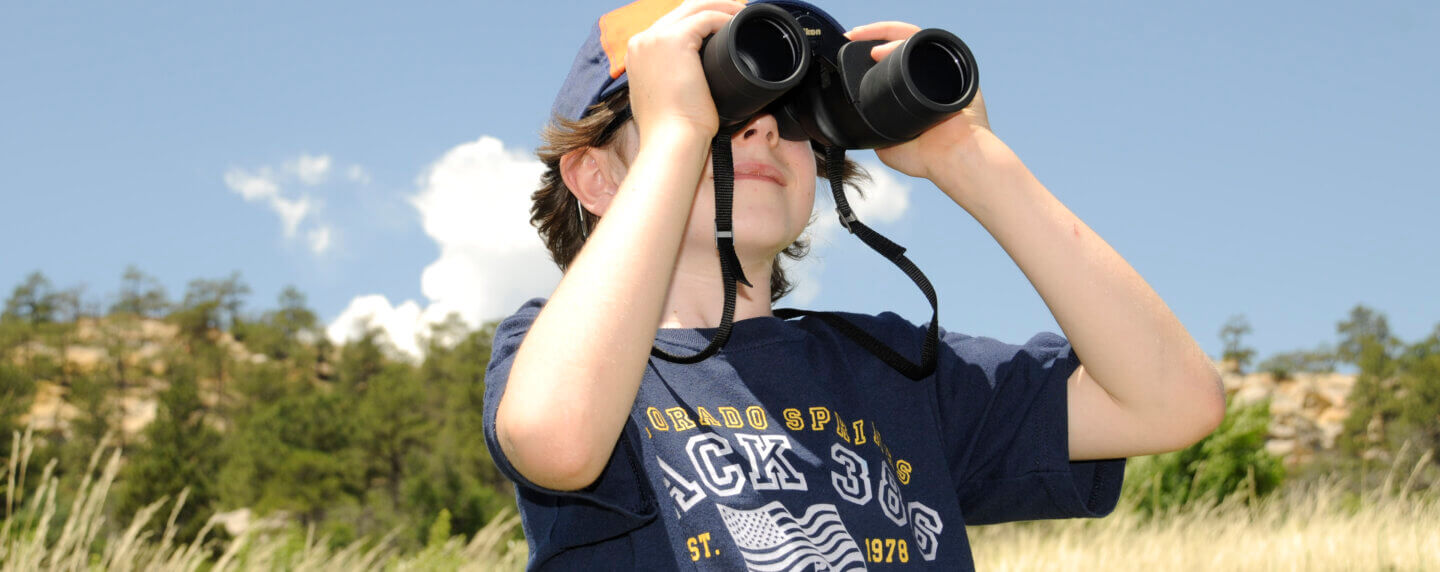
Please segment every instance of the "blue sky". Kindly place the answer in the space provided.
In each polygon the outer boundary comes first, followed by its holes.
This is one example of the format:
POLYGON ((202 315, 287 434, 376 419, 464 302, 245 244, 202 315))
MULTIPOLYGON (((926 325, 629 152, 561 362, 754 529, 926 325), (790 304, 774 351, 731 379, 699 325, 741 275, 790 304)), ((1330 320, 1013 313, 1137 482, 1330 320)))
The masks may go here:
MULTIPOLYGON (((530 246, 495 249, 525 231, 492 221, 529 191, 527 159, 559 84, 595 16, 619 3, 561 2, 51 3, 0 3, 0 287, 7 291, 36 269, 62 287, 84 284, 94 300, 113 293, 129 263, 159 278, 175 298, 193 278, 219 278, 238 270, 254 290, 250 308, 268 308, 285 284, 298 285, 327 323, 371 311, 413 322, 433 307, 493 315, 474 296, 507 301, 547 294, 544 265, 515 270, 530 246)), ((976 53, 993 127, 1052 191, 1141 271, 1210 354, 1221 351, 1217 332, 1228 317, 1242 313, 1255 328, 1248 342, 1263 355, 1334 341, 1334 326, 1357 302, 1379 309, 1403 339, 1416 340, 1440 324, 1440 192, 1433 175, 1440 89, 1440 7, 1433 3, 1044 3, 868 2, 848 0, 820 3, 847 27, 889 18, 952 30, 976 53)), ((876 226, 904 245, 938 286, 944 327, 1014 341, 1055 326, 1040 298, 984 230, 925 181, 881 177, 891 204, 878 206, 876 226)), ((903 276, 857 242, 832 232, 807 271, 806 306, 863 311, 895 310, 917 322, 928 318, 928 306, 903 276)))

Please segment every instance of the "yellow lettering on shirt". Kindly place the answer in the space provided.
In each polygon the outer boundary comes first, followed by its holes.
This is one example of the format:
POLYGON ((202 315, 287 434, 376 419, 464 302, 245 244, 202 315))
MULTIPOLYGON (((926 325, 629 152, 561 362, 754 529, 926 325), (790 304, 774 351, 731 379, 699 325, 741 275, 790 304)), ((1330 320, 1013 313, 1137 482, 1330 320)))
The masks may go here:
POLYGON ((768 418, 763 408, 756 406, 751 406, 746 409, 746 417, 752 429, 759 430, 765 430, 768 426, 768 418))
POLYGON ((678 432, 694 428, 696 427, 695 423, 690 419, 687 411, 681 407, 671 407, 665 411, 673 422, 675 427, 675 431, 678 432))
POLYGON ((823 430, 825 425, 830 421, 830 411, 824 407, 810 407, 809 411, 812 423, 810 428, 815 431, 823 430))
POLYGON ((742 428, 744 425, 743 419, 738 410, 733 407, 723 406, 718 408, 718 410, 724 422, 725 427, 730 428, 742 428))
POLYGON ((707 426, 719 426, 722 424, 703 407, 697 407, 697 415, 699 424, 707 426))
POLYGON ((797 431, 805 428, 805 424, 801 412, 795 408, 787 408, 782 411, 782 416, 785 420, 786 428, 792 431, 797 431))
POLYGON ((848 443, 851 441, 848 433, 848 426, 840 416, 838 410, 835 414, 836 428, 836 433, 838 437, 848 443))

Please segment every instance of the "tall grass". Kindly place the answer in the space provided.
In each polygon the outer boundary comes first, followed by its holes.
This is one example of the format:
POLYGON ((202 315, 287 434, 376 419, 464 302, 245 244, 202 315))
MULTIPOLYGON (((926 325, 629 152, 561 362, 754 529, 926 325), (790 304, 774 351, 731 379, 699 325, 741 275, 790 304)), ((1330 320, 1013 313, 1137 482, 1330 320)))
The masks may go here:
MULTIPOLYGON (((1382 487, 1358 495, 1337 478, 1289 487, 1260 500, 1241 493, 1214 506, 1173 509, 1149 518, 1125 506, 1103 519, 1028 522, 968 528, 977 568, 986 570, 1440 570, 1440 479, 1418 478, 1434 468, 1428 451, 1410 471, 1392 467, 1382 487), (1423 489, 1416 482, 1437 483, 1423 489)), ((213 537, 215 521, 208 522, 192 542, 177 542, 175 521, 187 496, 157 500, 122 522, 109 523, 103 506, 122 463, 121 454, 102 440, 65 511, 61 511, 61 484, 52 461, 42 469, 32 493, 24 495, 34 441, 30 430, 14 439, 8 467, 4 467, 6 488, 4 521, 0 526, 0 572, 39 570, 154 570, 158 571, 235 570, 521 570, 526 558, 525 544, 510 537, 519 520, 511 513, 494 520, 472 538, 439 538, 418 552, 401 553, 392 538, 364 539, 335 550, 311 529, 252 530, 227 540, 213 537)))
POLYGON ((31 429, 15 435, 4 481, 6 485, 4 522, 0 526, 0 571, 143 570, 147 571, 304 570, 326 571, 403 570, 521 570, 526 558, 526 545, 510 537, 519 520, 512 512, 500 515, 467 541, 459 536, 437 541, 418 552, 401 555, 392 540, 397 531, 378 540, 363 539, 333 551, 325 538, 316 538, 313 529, 301 531, 294 527, 278 530, 251 530, 225 542, 211 537, 216 521, 207 522, 191 543, 177 543, 175 522, 187 497, 184 491, 172 502, 164 497, 140 509, 123 527, 109 526, 103 506, 122 463, 120 450, 108 447, 108 437, 97 447, 65 513, 58 512, 60 484, 53 460, 44 467, 38 485, 28 499, 24 496, 34 442, 31 429), (169 504, 168 518, 156 539, 151 521, 169 504))
POLYGON ((1357 494, 1342 480, 1334 477, 1287 487, 1267 498, 1256 499, 1242 491, 1216 505, 1171 510, 1150 518, 1123 505, 1104 519, 1044 521, 967 528, 978 570, 1336 570, 1440 570, 1440 479, 1424 490, 1414 491, 1418 475, 1433 468, 1428 451, 1408 473, 1393 466, 1383 487, 1357 494))

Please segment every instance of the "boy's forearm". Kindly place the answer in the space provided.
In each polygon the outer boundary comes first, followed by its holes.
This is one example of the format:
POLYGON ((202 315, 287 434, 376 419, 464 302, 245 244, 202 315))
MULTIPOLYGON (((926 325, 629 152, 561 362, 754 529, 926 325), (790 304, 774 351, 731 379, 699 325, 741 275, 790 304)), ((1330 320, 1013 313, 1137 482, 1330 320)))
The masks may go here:
POLYGON ((708 139, 682 130, 655 132, 645 141, 603 218, 531 327, 516 356, 497 417, 497 431, 511 461, 527 478, 549 488, 570 489, 586 486, 602 469, 633 405, 658 325, 683 231, 708 151, 708 139))
POLYGON ((1004 143, 987 131, 963 152, 957 152, 934 178, 937 185, 982 224, 1008 253, 1038 291, 1077 352, 1087 372, 1119 404, 1137 416, 1183 433, 1187 427, 1203 427, 1213 416, 1213 404, 1219 398, 1223 410, 1223 390, 1217 386, 1209 360, 1161 298, 1120 255, 1048 191, 1004 143))

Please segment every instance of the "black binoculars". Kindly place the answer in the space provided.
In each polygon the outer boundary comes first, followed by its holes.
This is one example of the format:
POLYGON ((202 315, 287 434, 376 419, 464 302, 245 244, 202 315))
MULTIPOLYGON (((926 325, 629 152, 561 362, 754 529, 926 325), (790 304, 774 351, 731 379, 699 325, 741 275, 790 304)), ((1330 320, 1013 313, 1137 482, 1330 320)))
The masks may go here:
POLYGON ((722 124, 733 125, 765 111, 776 117, 782 137, 789 140, 812 140, 817 146, 847 149, 874 149, 905 142, 964 108, 974 97, 978 84, 978 69, 969 48, 955 35, 940 28, 919 31, 878 64, 871 56, 871 49, 884 41, 849 41, 833 18, 807 3, 781 0, 748 5, 705 42, 701 50, 702 65, 722 124))
POLYGON ((849 41, 838 23, 827 14, 802 0, 767 0, 747 5, 701 47, 701 62, 722 126, 713 140, 716 242, 725 294, 720 326, 706 348, 690 356, 675 355, 653 346, 651 355, 676 363, 696 363, 715 354, 729 341, 739 282, 751 287, 735 251, 732 222, 733 180, 730 132, 758 113, 771 113, 778 121, 780 136, 791 141, 808 141, 822 153, 841 225, 904 271, 926 296, 933 313, 917 364, 837 314, 785 308, 773 310, 782 320, 809 315, 825 322, 904 375, 919 381, 935 372, 938 349, 938 301, 931 283, 905 254, 905 249, 861 223, 847 204, 842 174, 845 150, 882 148, 910 140, 969 105, 978 90, 978 75, 973 55, 959 37, 940 29, 922 29, 877 64, 870 52, 883 41, 849 41))

